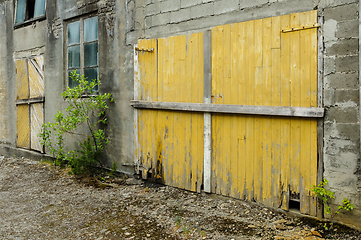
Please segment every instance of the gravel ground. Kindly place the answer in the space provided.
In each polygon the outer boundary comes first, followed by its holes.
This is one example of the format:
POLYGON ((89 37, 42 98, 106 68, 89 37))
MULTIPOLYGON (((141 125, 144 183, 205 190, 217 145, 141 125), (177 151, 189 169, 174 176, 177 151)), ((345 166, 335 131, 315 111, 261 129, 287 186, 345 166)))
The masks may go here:
POLYGON ((285 239, 360 239, 360 232, 341 226, 336 226, 330 231, 324 231, 320 222, 300 217, 292 217, 281 212, 251 203, 229 198, 213 195, 194 193, 170 187, 152 184, 133 179, 115 178, 110 178, 105 175, 100 175, 96 178, 83 178, 79 179, 66 174, 66 170, 60 170, 48 164, 27 159, 0 157, 0 239, 149 239, 285 239))

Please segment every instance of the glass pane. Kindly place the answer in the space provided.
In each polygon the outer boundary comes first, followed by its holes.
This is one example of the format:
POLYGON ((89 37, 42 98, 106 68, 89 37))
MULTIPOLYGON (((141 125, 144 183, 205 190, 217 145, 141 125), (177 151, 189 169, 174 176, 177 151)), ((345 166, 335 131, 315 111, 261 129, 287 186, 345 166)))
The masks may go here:
MULTIPOLYGON (((77 82, 73 81, 73 79, 69 76, 71 76, 71 72, 73 71, 68 71, 68 86, 71 88, 73 88, 77 86, 78 85, 77 82)), ((78 68, 76 71, 77 74, 80 74, 80 70, 78 68)))
MULTIPOLYGON (((95 80, 99 79, 98 78, 98 68, 90 68, 88 69, 84 69, 84 75, 87 81, 89 82, 95 80)), ((97 85, 94 89, 94 91, 98 91, 98 87, 97 85)))
POLYGON ((94 18, 89 18, 84 20, 84 42, 88 42, 97 40, 98 38, 98 17, 92 17, 94 18))
POLYGON ((17 4, 16 15, 15 24, 23 22, 25 17, 25 10, 26 0, 18 0, 17 4))
POLYGON ((95 43, 85 44, 84 47, 84 66, 86 67, 97 66, 98 64, 98 44, 97 42, 95 43))
POLYGON ((68 68, 79 68, 80 66, 80 47, 79 45, 77 46, 73 46, 68 48, 68 68))
POLYGON ((77 44, 81 43, 80 42, 80 22, 78 21, 79 22, 74 22, 69 24, 68 27, 68 45, 77 44))
POLYGON ((41 16, 45 14, 45 0, 36 0, 35 3, 34 18, 41 16))

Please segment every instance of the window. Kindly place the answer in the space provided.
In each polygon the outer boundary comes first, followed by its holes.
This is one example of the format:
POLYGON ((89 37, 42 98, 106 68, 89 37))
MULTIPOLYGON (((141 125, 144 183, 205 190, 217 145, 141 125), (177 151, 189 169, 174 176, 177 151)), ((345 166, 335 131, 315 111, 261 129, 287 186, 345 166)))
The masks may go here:
POLYGON ((18 24, 23 22, 26 21, 38 18, 45 15, 45 0, 17 0, 16 3, 16 9, 15 24, 18 24))
MULTIPOLYGON (((71 72, 75 70, 78 74, 83 75, 86 77, 88 81, 94 80, 98 79, 98 18, 96 15, 95 17, 81 18, 80 20, 74 21, 68 24, 67 29, 67 71, 68 87, 74 87, 75 83, 69 77, 71 72)), ((96 91, 99 89, 95 89, 96 91)))

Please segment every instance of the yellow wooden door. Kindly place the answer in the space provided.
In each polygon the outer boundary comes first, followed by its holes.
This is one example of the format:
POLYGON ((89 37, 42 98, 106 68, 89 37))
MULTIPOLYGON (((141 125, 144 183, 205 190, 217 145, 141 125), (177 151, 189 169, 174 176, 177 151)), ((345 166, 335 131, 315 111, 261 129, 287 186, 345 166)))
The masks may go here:
MULTIPOLYGON (((228 104, 260 106, 317 107, 317 27, 317 11, 312 11, 226 25, 216 27, 212 29, 212 103, 217 104, 228 104)), ((310 196, 310 186, 316 184, 317 170, 317 119, 292 117, 285 117, 254 115, 236 115, 212 114, 212 192, 262 203, 267 205, 288 209, 290 200, 300 201, 300 213, 316 215, 316 200, 310 196)))
MULTIPOLYGON (((182 112, 163 110, 151 110, 141 109, 137 113, 136 154, 144 180, 148 178, 172 186, 200 192, 202 183, 203 163, 203 117, 202 113, 182 112)), ((136 49, 139 63, 135 73, 137 77, 138 85, 135 89, 137 93, 136 100, 155 102, 184 102, 199 103, 203 102, 203 33, 150 40, 140 40, 136 49)))
POLYGON ((43 55, 27 59, 21 59, 16 61, 17 89, 17 97, 16 101, 17 109, 17 147, 31 149, 43 152, 43 147, 40 143, 40 139, 38 137, 41 127, 44 122, 44 84, 43 65, 44 67, 43 55))

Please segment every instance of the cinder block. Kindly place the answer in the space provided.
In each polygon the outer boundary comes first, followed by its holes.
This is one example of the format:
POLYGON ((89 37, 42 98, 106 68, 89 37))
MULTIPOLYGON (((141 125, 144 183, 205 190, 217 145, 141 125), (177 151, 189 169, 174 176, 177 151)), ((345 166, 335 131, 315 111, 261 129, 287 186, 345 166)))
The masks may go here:
POLYGON ((235 11, 239 9, 239 6, 240 0, 221 0, 219 1, 214 3, 214 14, 220 14, 228 12, 235 11))
POLYGON ((152 26, 155 26, 162 25, 166 24, 170 22, 170 12, 165 12, 167 13, 163 13, 153 16, 152 19, 152 26))
POLYGON ((352 102, 356 104, 354 105, 358 105, 359 101, 359 91, 358 89, 352 90, 342 90, 336 89, 335 92, 335 103, 338 104, 349 102, 351 101, 352 102))
POLYGON ((181 0, 181 8, 185 8, 197 5, 202 4, 202 0, 181 0))
POLYGON ((190 19, 190 8, 185 8, 187 9, 181 9, 177 11, 173 12, 171 12, 171 23, 175 23, 185 21, 190 19))
POLYGON ((352 124, 346 123, 348 124, 337 124, 336 127, 340 138, 343 139, 355 141, 358 141, 360 138, 360 128, 359 124, 352 124))
POLYGON ((137 0, 136 2, 135 0, 135 6, 138 7, 136 8, 145 7, 146 4, 145 3, 146 0, 137 0))
POLYGON ((144 9, 145 16, 146 16, 154 15, 160 13, 160 8, 159 3, 154 3, 150 4, 146 6, 145 7, 145 11, 144 9))
POLYGON ((127 45, 131 45, 136 44, 137 40, 138 40, 137 36, 137 32, 135 31, 131 31, 133 32, 128 32, 126 35, 126 43, 127 45))
POLYGON ((338 72, 347 72, 358 71, 359 69, 359 57, 357 56, 347 56, 345 57, 340 57, 336 58, 335 63, 335 70, 338 72))
POLYGON ((318 8, 320 9, 332 7, 335 7, 347 4, 356 3, 359 1, 357 0, 319 0, 318 8))
POLYGON ((327 110, 325 114, 325 120, 328 121, 334 121, 337 123, 358 123, 358 108, 356 107, 350 107, 346 108, 340 107, 332 107, 328 109, 327 110))
POLYGON ((358 77, 358 73, 334 73, 336 74, 331 74, 325 77, 325 81, 326 85, 330 88, 339 89, 358 89, 359 83, 358 77))
POLYGON ((148 17, 146 17, 145 20, 145 28, 149 28, 152 27, 152 17, 150 16, 148 17))
POLYGON ((344 21, 356 19, 358 18, 358 6, 355 2, 354 4, 346 4, 335 7, 327 8, 324 11, 324 16, 326 22, 329 19, 333 19, 337 21, 344 21))
POLYGON ((196 5, 198 6, 191 7, 191 18, 198 18, 207 16, 214 15, 214 7, 213 3, 207 3, 209 4, 196 5))
POLYGON ((338 23, 336 34, 336 37, 341 38, 345 38, 358 37, 359 33, 359 21, 357 20, 351 20, 353 21, 341 22, 343 23, 338 23))
POLYGON ((135 20, 136 22, 143 23, 144 19, 144 8, 136 8, 135 11, 135 20))
POLYGON ((335 90, 333 89, 326 89, 328 90, 324 90, 324 106, 326 107, 330 107, 334 105, 335 103, 335 90))
POLYGON ((330 47, 328 48, 326 48, 326 55, 330 56, 335 55, 333 56, 340 55, 351 55, 358 54, 358 39, 354 38, 352 39, 345 39, 337 41, 337 42, 330 47))
POLYGON ((327 75, 335 72, 335 58, 333 57, 325 57, 324 60, 324 74, 327 75))
POLYGON ((268 0, 240 0, 240 9, 253 7, 260 6, 264 4, 267 4, 268 2, 268 0))
POLYGON ((180 5, 181 1, 179 0, 166 0, 168 1, 163 1, 159 3, 160 5, 160 11, 163 12, 175 11, 180 9, 181 3, 180 5))
POLYGON ((324 39, 325 42, 333 42, 337 40, 336 35, 337 25, 337 21, 333 19, 328 19, 330 20, 325 21, 323 29, 324 39))

